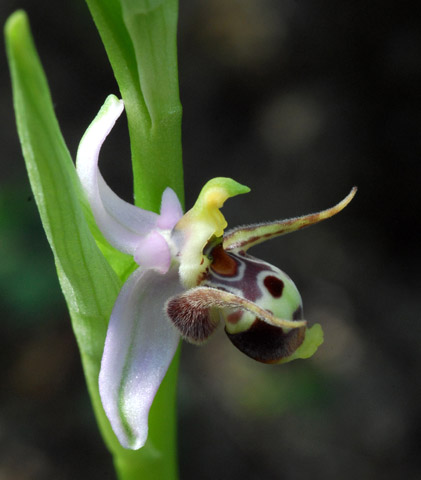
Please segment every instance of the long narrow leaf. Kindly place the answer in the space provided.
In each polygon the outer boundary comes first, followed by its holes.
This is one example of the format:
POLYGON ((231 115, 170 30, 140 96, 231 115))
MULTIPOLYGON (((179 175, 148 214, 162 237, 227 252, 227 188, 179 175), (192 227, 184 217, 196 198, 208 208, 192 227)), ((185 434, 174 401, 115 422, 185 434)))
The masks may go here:
POLYGON ((120 287, 120 281, 103 256, 97 246, 87 224, 80 201, 80 187, 73 163, 60 131, 55 115, 47 82, 32 40, 26 15, 21 10, 9 17, 5 30, 7 50, 11 73, 15 111, 20 140, 31 185, 49 243, 52 249, 61 287, 66 300, 81 353, 86 377, 100 425, 111 447, 115 441, 99 401, 97 380, 109 316, 120 287))

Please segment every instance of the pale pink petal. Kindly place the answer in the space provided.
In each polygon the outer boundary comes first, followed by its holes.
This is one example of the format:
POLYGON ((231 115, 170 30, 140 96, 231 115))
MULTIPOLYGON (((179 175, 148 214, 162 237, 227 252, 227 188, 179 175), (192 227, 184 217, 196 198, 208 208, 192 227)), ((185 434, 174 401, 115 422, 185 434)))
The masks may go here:
POLYGON ((165 274, 169 270, 171 263, 171 253, 167 242, 161 234, 155 231, 154 231, 141 239, 140 240, 134 254, 134 261, 144 268, 152 268, 158 270, 161 274, 165 274))
POLYGON ((169 230, 173 229, 173 228, 183 215, 182 207, 176 194, 171 188, 167 187, 164 192, 162 198, 161 204, 160 215, 157 221, 157 226, 164 230, 169 230))
POLYGON ((169 322, 164 312, 164 305, 167 299, 180 293, 183 289, 179 282, 177 269, 171 269, 167 274, 162 275, 153 270, 144 270, 138 269, 132 274, 124 285, 118 297, 111 316, 103 355, 99 380, 100 393, 105 412, 118 439, 125 448, 137 449, 143 446, 146 441, 148 433, 148 414, 154 398, 171 362, 179 341, 179 335, 169 322))

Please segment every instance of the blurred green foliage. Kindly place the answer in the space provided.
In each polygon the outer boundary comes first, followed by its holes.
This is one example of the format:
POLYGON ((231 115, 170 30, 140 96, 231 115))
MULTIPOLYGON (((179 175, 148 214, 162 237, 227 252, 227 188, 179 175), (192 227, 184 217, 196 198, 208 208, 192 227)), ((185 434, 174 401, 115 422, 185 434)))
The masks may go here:
POLYGON ((1 258, 0 267, 0 283, 2 311, 10 313, 2 316, 2 320, 14 328, 26 327, 44 322, 50 318, 50 312, 63 306, 63 301, 55 270, 51 252, 44 234, 37 209, 29 187, 16 183, 7 185, 3 184, 0 190, 0 254, 1 258))

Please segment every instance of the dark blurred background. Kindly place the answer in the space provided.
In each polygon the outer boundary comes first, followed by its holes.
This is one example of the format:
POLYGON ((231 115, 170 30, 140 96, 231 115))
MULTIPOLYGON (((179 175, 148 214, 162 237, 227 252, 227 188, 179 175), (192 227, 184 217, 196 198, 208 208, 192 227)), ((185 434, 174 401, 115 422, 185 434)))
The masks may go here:
MULTIPOLYGON (((228 201, 224 212, 231 226, 309 213, 336 204, 355 184, 360 188, 356 198, 341 215, 325 223, 256 248, 253 253, 281 267, 293 277, 303 296, 306 320, 323 324, 326 342, 312 359, 281 366, 263 366, 245 357, 232 346, 221 330, 204 348, 183 345, 179 395, 179 439, 181 479, 302 480, 306 479, 420 479, 421 407, 420 258, 419 254, 421 87, 421 21, 411 2, 307 0, 181 0, 179 43, 180 86, 184 113, 184 157, 187 207, 192 204, 205 181, 213 176, 230 176, 252 188, 251 194, 228 201)), ((15 128, 8 72, 3 47, 0 53, 1 172, 0 177, 0 351, 1 373, 0 412, 0 480, 114 479, 111 462, 98 434, 87 395, 78 353, 48 247, 27 180, 15 128)), ((67 2, 1 0, 1 23, 17 8, 26 8, 53 94, 57 114, 70 151, 74 155, 83 132, 109 93, 119 93, 88 10, 82 0, 67 2)), ((132 192, 127 129, 123 119, 105 147, 101 160, 106 179, 127 200, 132 192)))

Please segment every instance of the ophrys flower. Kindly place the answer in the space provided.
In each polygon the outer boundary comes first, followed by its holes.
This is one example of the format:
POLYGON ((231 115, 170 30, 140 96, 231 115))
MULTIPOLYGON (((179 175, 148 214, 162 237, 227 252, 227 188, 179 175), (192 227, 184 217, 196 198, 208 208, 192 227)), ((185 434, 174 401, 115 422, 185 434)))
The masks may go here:
POLYGON ((108 242, 120 251, 132 255, 138 267, 125 282, 116 301, 110 318, 99 378, 99 387, 104 409, 121 444, 127 448, 137 449, 144 445, 147 437, 149 408, 176 350, 180 336, 193 343, 202 343, 210 336, 222 318, 228 336, 235 346, 252 358, 267 363, 278 363, 311 356, 323 340, 320 325, 308 329, 303 318, 301 297, 292 280, 281 270, 248 254, 248 248, 264 241, 305 227, 330 217, 342 210, 355 195, 356 188, 336 206, 318 213, 292 219, 237 228, 223 235, 227 224, 220 209, 229 197, 248 192, 248 188, 228 178, 214 178, 204 186, 194 206, 184 215, 176 194, 169 187, 163 192, 160 214, 144 210, 125 202, 112 192, 99 172, 98 159, 101 146, 124 107, 122 101, 110 95, 82 139, 77 156, 77 171, 97 224, 108 242))

